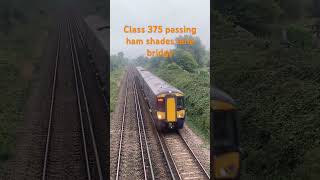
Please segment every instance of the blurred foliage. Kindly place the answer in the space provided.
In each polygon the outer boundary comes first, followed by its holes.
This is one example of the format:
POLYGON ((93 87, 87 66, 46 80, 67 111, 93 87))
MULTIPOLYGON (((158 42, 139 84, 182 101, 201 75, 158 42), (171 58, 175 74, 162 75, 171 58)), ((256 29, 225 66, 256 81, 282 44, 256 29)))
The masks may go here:
POLYGON ((43 47, 45 47, 48 34, 48 29, 52 27, 51 20, 48 14, 53 7, 51 2, 36 0, 27 1, 19 0, 6 1, 2 0, 0 2, 0 103, 0 174, 2 174, 4 162, 12 157, 15 146, 15 136, 16 128, 22 120, 25 103, 33 82, 37 79, 32 75, 37 73, 37 67, 42 57, 43 47), (32 77, 25 77, 24 73, 28 67, 25 66, 32 67, 28 70, 32 77))
POLYGON ((290 22, 294 22, 299 19, 311 16, 315 16, 319 14, 320 8, 320 0, 214 0, 214 8, 226 17, 232 19, 232 22, 259 36, 269 36, 272 32, 274 24, 278 24, 279 22, 283 24, 290 22))
POLYGON ((297 177, 298 177, 302 180, 314 180, 319 179, 320 175, 320 146, 318 145, 319 146, 306 153, 303 163, 297 168, 297 177))
POLYGON ((318 50, 306 45, 302 47, 299 43, 309 44, 310 33, 296 23, 288 26, 288 37, 295 45, 289 48, 281 46, 278 39, 268 38, 260 38, 247 31, 236 26, 233 18, 216 11, 214 15, 214 37, 213 60, 211 64, 213 81, 215 86, 227 92, 237 101, 240 114, 241 147, 246 151, 247 156, 242 158, 242 170, 241 175, 243 179, 269 180, 306 179, 320 179, 318 157, 320 140, 320 78, 319 74, 320 66, 320 54, 318 50))
POLYGON ((280 6, 275 1, 271 0, 230 0, 226 1, 222 0, 217 0, 215 4, 215 8, 223 14, 232 17, 235 24, 239 25, 253 33, 257 34, 262 35, 268 34, 268 26, 278 20, 282 12, 280 6))
POLYGON ((293 42, 292 43, 304 48, 307 46, 311 47, 312 45, 312 35, 306 28, 296 25, 289 25, 287 29, 287 34, 289 42, 293 42))
MULTIPOLYGON (((15 135, 17 126, 19 126, 23 118, 23 113, 26 100, 32 88, 34 82, 38 80, 38 76, 39 64, 43 57, 43 51, 46 46, 49 31, 53 26, 53 20, 52 16, 59 6, 59 3, 66 3, 65 1, 29 0, 30 1, 20 0, 0 0, 0 103, 0 174, 3 174, 3 167, 5 162, 12 157, 15 146, 15 135), (29 70, 32 77, 25 77, 24 72, 29 70)), ((101 2, 101 0, 95 0, 101 2)))

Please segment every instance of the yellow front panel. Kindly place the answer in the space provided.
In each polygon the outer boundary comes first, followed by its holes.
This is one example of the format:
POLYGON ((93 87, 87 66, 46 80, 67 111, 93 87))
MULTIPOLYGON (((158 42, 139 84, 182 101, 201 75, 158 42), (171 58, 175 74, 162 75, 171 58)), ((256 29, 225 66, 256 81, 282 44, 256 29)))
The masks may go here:
POLYGON ((169 99, 168 97, 166 101, 167 105, 167 121, 170 122, 175 122, 176 120, 176 107, 175 98, 171 97, 169 99))

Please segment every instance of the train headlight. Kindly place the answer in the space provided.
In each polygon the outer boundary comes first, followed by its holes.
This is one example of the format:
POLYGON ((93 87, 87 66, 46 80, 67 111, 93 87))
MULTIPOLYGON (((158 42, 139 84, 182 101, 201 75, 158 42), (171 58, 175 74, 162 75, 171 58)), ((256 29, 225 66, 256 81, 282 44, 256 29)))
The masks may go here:
POLYGON ((185 110, 179 110, 181 111, 177 111, 177 117, 180 118, 184 118, 185 114, 185 110))
POLYGON ((161 120, 165 119, 165 112, 157 112, 157 117, 160 121, 161 120))

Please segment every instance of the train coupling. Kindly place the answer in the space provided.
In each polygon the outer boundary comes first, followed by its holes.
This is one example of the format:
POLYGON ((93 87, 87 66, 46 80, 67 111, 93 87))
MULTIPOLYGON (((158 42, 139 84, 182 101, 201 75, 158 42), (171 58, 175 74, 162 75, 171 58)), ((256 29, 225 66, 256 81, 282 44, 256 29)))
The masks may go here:
POLYGON ((169 129, 174 129, 175 127, 176 126, 172 123, 167 124, 169 125, 169 129))

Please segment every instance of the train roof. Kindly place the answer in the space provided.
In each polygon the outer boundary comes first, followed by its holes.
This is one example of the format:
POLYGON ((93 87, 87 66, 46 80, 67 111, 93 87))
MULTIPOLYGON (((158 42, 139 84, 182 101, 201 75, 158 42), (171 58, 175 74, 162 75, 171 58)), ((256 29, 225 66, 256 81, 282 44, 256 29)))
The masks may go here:
POLYGON ((174 87, 169 84, 163 80, 156 76, 150 72, 141 67, 137 67, 138 72, 140 73, 142 77, 148 85, 155 95, 157 95, 165 93, 179 93, 183 94, 181 91, 174 87))
POLYGON ((210 95, 211 93, 211 99, 214 100, 223 101, 230 104, 234 105, 236 104, 233 98, 224 92, 216 88, 211 88, 210 95))

